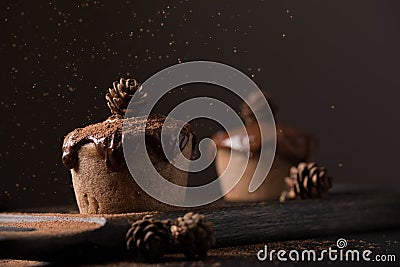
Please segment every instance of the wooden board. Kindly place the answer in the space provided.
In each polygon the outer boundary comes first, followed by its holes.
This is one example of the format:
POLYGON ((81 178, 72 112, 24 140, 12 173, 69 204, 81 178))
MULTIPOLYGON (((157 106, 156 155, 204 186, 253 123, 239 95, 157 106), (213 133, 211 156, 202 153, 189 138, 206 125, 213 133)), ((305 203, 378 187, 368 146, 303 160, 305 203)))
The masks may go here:
MULTIPOLYGON (((400 196, 396 194, 368 193, 346 194, 333 194, 324 199, 304 200, 289 201, 283 204, 278 202, 224 204, 195 210, 206 215, 208 219, 214 223, 217 241, 216 246, 221 247, 285 240, 319 237, 327 235, 335 235, 381 229, 400 228, 400 196)), ((136 213, 116 215, 97 215, 91 216, 75 214, 42 214, 0 213, 0 258, 27 259, 31 260, 52 261, 79 260, 95 258, 99 260, 120 258, 126 256, 125 241, 125 234, 131 223, 143 217, 146 213, 136 213)), ((185 210, 167 213, 151 213, 157 218, 175 218, 183 215, 185 210)))

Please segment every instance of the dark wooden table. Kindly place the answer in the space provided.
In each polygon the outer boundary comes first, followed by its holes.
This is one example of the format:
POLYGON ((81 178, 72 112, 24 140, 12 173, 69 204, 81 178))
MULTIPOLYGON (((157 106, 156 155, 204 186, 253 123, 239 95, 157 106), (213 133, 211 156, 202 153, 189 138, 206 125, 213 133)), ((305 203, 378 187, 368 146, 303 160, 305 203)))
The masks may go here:
MULTIPOLYGON (((232 204, 222 203, 196 210, 203 213, 214 223, 217 237, 216 247, 210 251, 209 256, 205 261, 187 262, 182 255, 167 255, 160 266, 183 266, 192 265, 201 266, 208 265, 219 266, 224 265, 247 266, 255 264, 271 264, 288 265, 292 262, 259 262, 255 254, 267 244, 272 249, 278 250, 307 249, 323 250, 335 245, 338 238, 345 238, 348 242, 348 248, 357 247, 361 249, 372 248, 374 253, 396 254, 398 267, 400 262, 399 248, 400 232, 400 195, 395 193, 333 193, 325 199, 302 200, 290 201, 282 204, 276 201, 261 203, 238 203, 232 204)), ((146 264, 134 262, 128 259, 125 248, 124 235, 132 222, 143 217, 143 213, 135 213, 119 215, 103 215, 91 216, 67 213, 13 213, 0 213, 0 258, 13 260, 2 260, 0 264, 25 264, 26 260, 37 261, 28 264, 43 264, 43 262, 65 263, 72 265, 132 266, 146 264)), ((150 213, 159 218, 175 218, 184 214, 184 210, 167 213, 150 213)))

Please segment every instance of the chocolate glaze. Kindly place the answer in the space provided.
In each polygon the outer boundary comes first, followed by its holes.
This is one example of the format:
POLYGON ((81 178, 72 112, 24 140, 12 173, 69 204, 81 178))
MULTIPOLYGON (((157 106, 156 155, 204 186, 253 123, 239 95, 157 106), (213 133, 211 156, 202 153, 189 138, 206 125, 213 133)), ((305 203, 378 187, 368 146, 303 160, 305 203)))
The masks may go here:
MULTIPOLYGON (((78 152, 83 145, 90 143, 94 144, 98 153, 104 160, 108 167, 117 170, 125 165, 125 161, 122 148, 122 131, 123 123, 126 130, 124 136, 132 141, 145 131, 145 137, 147 149, 151 149, 160 155, 162 159, 167 160, 161 145, 161 131, 166 117, 161 115, 151 115, 148 119, 144 130, 145 117, 139 117, 124 119, 117 116, 113 116, 103 122, 90 125, 84 128, 79 128, 71 132, 65 137, 62 149, 63 153, 62 158, 63 164, 70 169, 77 168, 79 163, 78 152)), ((189 125, 177 120, 171 120, 171 124, 168 124, 165 130, 170 141, 167 145, 167 152, 176 154, 180 151, 176 151, 176 142, 179 142, 179 149, 182 150, 187 144, 192 133, 189 125), (177 127, 182 128, 178 136, 176 136, 174 130, 177 127)), ((193 146, 195 146, 195 139, 193 138, 193 146)))
MULTIPOLYGON (((278 124, 276 128, 277 140, 277 154, 281 155, 290 160, 297 161, 305 161, 311 156, 316 145, 316 140, 313 136, 302 131, 288 126, 278 124)), ((218 148, 223 148, 234 149, 240 151, 245 151, 248 146, 245 142, 249 142, 250 150, 250 156, 258 156, 261 148, 261 140, 260 129, 257 123, 244 126, 246 127, 248 138, 234 138, 237 140, 243 140, 242 144, 235 142, 235 147, 231 147, 228 134, 224 131, 219 132, 212 137, 218 148)), ((241 131, 233 131, 231 138, 243 136, 246 134, 241 131)))

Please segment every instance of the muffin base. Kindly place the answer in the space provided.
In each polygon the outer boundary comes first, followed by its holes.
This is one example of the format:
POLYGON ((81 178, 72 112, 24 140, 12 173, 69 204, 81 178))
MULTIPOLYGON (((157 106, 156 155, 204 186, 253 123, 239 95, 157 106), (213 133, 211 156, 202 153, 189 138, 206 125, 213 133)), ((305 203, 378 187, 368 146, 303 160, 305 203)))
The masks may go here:
MULTIPOLYGON (((121 213, 148 211, 158 210, 163 211, 173 210, 177 208, 158 201, 148 195, 140 188, 132 177, 126 165, 121 170, 115 171, 107 167, 103 159, 98 153, 93 143, 89 143, 79 148, 79 163, 77 167, 71 170, 72 180, 76 198, 80 213, 84 214, 121 213)), ((169 162, 161 159, 153 153, 149 153, 150 159, 155 163, 154 167, 167 180, 175 184, 185 186, 187 185, 187 172, 176 168, 169 162)), ((192 135, 182 152, 185 157, 190 159, 192 151, 192 135)))
MULTIPOLYGON (((295 165, 299 162, 291 161, 282 156, 277 154, 274 159, 272 166, 266 178, 259 188, 252 193, 248 192, 249 185, 255 171, 259 158, 255 157, 249 158, 246 168, 241 178, 231 191, 227 193, 223 198, 227 201, 243 202, 252 201, 256 201, 277 200, 282 192, 286 187, 284 179, 289 173, 290 167, 295 165)), ((224 173, 224 176, 230 177, 235 177, 245 163, 247 157, 244 153, 226 148, 221 148, 217 150, 216 165, 217 172, 220 176, 225 171, 228 165, 230 157, 230 153, 232 152, 231 167, 232 169, 224 173)), ((223 179, 220 185, 223 190, 227 190, 229 185, 224 183, 223 179)))

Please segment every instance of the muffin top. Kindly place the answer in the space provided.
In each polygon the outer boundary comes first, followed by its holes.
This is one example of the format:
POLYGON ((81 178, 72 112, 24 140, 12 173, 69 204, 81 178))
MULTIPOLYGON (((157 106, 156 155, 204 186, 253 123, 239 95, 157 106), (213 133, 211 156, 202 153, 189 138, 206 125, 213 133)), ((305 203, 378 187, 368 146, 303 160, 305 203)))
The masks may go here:
MULTIPOLYGON (((250 153, 249 156, 252 157, 258 156, 262 148, 262 141, 265 143, 271 142, 272 137, 267 135, 273 133, 270 128, 275 126, 268 122, 267 105, 268 104, 274 117, 278 109, 269 94, 265 91, 251 92, 247 97, 247 100, 254 110, 259 113, 259 117, 260 121, 257 120, 251 108, 244 102, 241 105, 241 110, 240 114, 245 126, 245 131, 238 129, 230 131, 231 137, 224 131, 217 132, 213 137, 214 142, 218 148, 222 148, 245 152, 249 149, 250 153), (267 134, 264 140, 261 140, 261 130, 267 134)), ((276 142, 277 140, 276 154, 284 157, 291 161, 299 162, 308 160, 312 155, 316 147, 316 138, 310 134, 292 127, 280 124, 276 124, 276 142)))
MULTIPOLYGON (((77 168, 79 163, 78 152, 83 145, 90 143, 94 144, 98 153, 104 160, 107 166, 115 170, 119 169, 126 165, 122 149, 123 129, 124 126, 124 138, 137 138, 145 132, 146 147, 159 154, 162 159, 167 160, 163 151, 161 144, 161 133, 166 117, 162 115, 151 115, 146 120, 146 116, 127 118, 125 119, 119 116, 112 116, 103 122, 89 125, 83 128, 78 128, 68 134, 64 139, 62 150, 63 153, 62 158, 63 164, 70 169, 77 168)), ((179 120, 169 119, 169 123, 165 127, 165 133, 169 141, 167 144, 176 154, 180 152, 175 149, 177 146, 182 151, 187 144, 192 133, 189 125, 179 120), (177 136, 176 131, 177 127, 182 128, 177 136)), ((192 145, 196 144, 193 140, 192 145)))
MULTIPOLYGON (((316 139, 311 135, 295 128, 279 124, 276 126, 277 146, 277 154, 285 157, 289 160, 298 161, 303 161, 308 159, 312 154, 316 145, 316 139)), ((261 124, 254 123, 245 126, 246 132, 238 130, 233 130, 231 136, 229 137, 227 132, 223 131, 217 133, 212 137, 218 148, 225 148, 240 151, 245 151, 249 146, 250 153, 250 157, 258 156, 261 150, 262 145, 261 138, 260 127, 273 127, 268 124, 261 124), (231 140, 239 140, 238 142, 234 142, 231 140)), ((264 141, 265 142, 271 141, 267 136, 264 141)))

